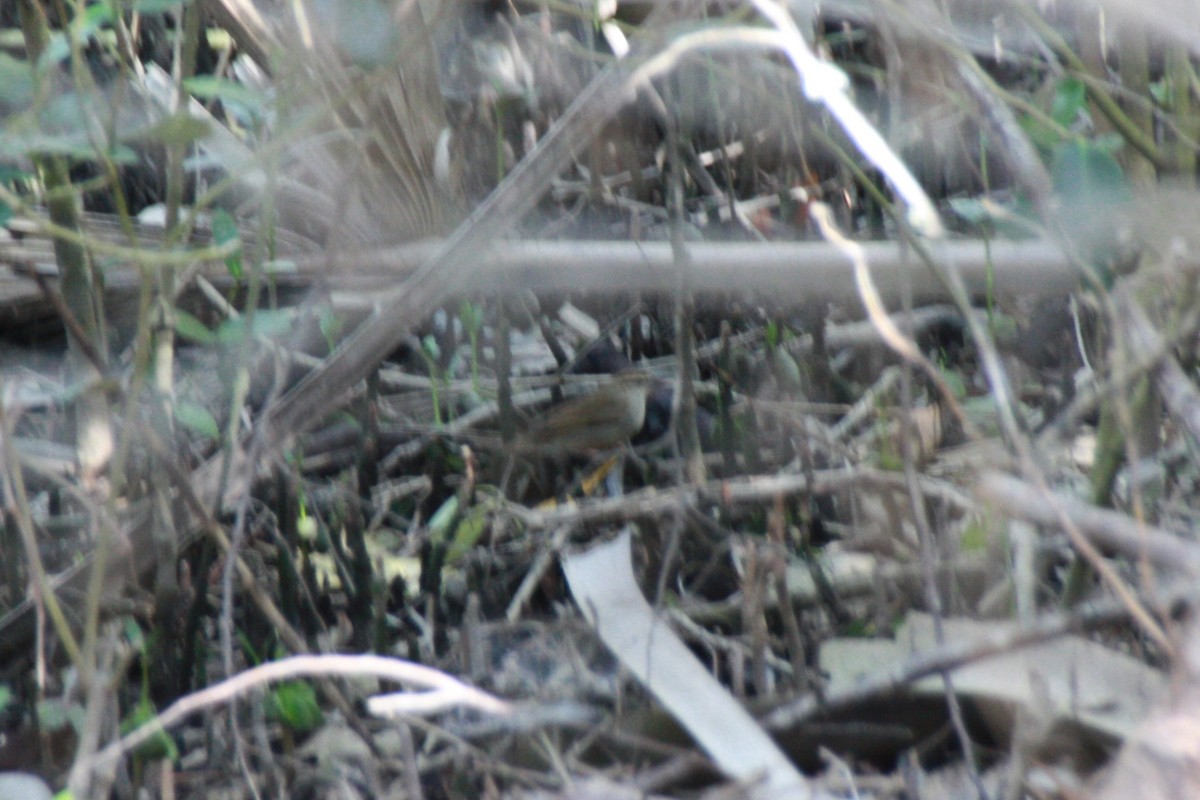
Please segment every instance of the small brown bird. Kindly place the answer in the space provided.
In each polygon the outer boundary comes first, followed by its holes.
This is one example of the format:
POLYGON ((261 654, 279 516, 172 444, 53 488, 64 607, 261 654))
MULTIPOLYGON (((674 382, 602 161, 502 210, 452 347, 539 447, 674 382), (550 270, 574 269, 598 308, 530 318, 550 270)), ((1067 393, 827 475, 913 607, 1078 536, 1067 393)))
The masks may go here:
POLYGON ((614 448, 624 444, 641 430, 645 418, 647 394, 653 380, 650 374, 639 371, 628 371, 617 374, 613 381, 588 394, 577 397, 549 410, 544 418, 536 422, 513 442, 518 451, 550 454, 562 454, 614 448))

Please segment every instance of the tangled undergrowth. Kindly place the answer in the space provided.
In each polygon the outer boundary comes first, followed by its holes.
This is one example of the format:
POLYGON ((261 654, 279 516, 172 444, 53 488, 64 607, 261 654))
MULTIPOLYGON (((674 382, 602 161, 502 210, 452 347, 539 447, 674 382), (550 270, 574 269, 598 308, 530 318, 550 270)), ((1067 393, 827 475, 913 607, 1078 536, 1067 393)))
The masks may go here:
POLYGON ((74 797, 1193 797, 1199 790, 1185 757, 1192 739, 1197 403, 1194 227, 1198 18, 1165 2, 1151 15, 1077 8, 831 4, 805 14, 774 3, 259 3, 41 5, 25 0, 1 12, 0 96, 0 419, 4 448, 0 599, 0 799, 57 790, 74 797))

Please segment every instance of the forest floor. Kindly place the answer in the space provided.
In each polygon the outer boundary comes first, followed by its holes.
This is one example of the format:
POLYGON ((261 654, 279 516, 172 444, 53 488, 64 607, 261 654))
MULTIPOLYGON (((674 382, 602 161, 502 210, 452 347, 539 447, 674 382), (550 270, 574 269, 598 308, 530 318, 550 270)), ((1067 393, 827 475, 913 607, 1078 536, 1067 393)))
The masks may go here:
POLYGON ((1196 603, 1199 416, 1196 158, 1200 140, 1200 13, 1162 6, 1134 18, 1117 2, 1044 10, 1040 4, 827 3, 805 14, 774 3, 259 3, 46 7, 30 1, 0 12, 0 423, 4 527, 0 531, 0 797, 361 798, 1199 798, 1196 603))

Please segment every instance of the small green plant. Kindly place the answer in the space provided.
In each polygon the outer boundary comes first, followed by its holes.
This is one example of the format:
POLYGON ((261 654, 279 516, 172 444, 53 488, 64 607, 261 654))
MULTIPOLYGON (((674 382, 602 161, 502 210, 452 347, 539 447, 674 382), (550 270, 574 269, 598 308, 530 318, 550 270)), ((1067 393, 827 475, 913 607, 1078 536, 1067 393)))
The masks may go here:
POLYGON ((430 379, 434 421, 435 428, 441 428, 444 422, 442 417, 440 392, 442 371, 438 364, 440 352, 440 348, 435 338, 431 335, 427 335, 421 341, 421 354, 426 364, 430 379))
MULTIPOLYGON (((152 648, 147 638, 135 620, 128 618, 125 623, 125 637, 139 651, 141 668, 141 684, 139 698, 136 704, 120 722, 119 729, 123 736, 147 724, 153 724, 158 714, 157 710, 149 696, 149 664, 152 648)), ((136 749, 135 757, 145 760, 156 760, 166 758, 172 761, 178 760, 180 754, 174 741, 165 731, 160 729, 149 739, 136 749)))
MULTIPOLYGON (((15 167, 0 163, 0 186, 13 196, 19 196, 18 186, 32 179, 31 175, 15 167)), ((0 227, 6 225, 14 213, 14 209, 0 197, 0 227)), ((4 74, 4 67, 0 64, 0 76, 4 74)), ((4 78, 0 77, 1 84, 4 78)), ((1 100, 4 94, 0 94, 1 100)))
POLYGON ((268 718, 279 722, 295 733, 307 733, 319 727, 324 721, 323 714, 317 701, 315 691, 309 683, 301 681, 286 681, 274 686, 267 698, 267 714, 268 718))
POLYGON ((470 343, 471 361, 470 371, 472 390, 479 395, 479 335, 483 326, 483 310, 480 304, 464 300, 460 305, 459 316, 470 343))
POLYGON ((319 311, 318 322, 320 331, 325 341, 329 354, 334 351, 344 326, 344 321, 333 308, 324 308, 319 311))
POLYGON ((225 257, 224 263, 228 272, 235 282, 241 281, 244 276, 241 239, 237 224, 232 215, 223 209, 218 209, 213 213, 212 222, 212 232, 214 243, 218 245, 232 245, 236 248, 225 257))

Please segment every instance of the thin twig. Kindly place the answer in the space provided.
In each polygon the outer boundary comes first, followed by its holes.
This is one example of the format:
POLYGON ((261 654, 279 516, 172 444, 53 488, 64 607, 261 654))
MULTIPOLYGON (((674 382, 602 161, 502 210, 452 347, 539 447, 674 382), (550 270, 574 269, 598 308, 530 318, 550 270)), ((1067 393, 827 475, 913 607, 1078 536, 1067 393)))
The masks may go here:
POLYGON ((411 703, 398 703, 393 695, 368 699, 368 710, 385 715, 395 713, 415 714, 457 706, 469 707, 491 714, 509 714, 512 708, 507 702, 465 684, 441 671, 403 660, 372 655, 334 655, 295 656, 253 667, 212 686, 180 698, 153 719, 106 747, 89 760, 86 769, 100 769, 136 748, 157 734, 172 727, 196 712, 228 702, 266 684, 303 677, 325 677, 336 676, 357 677, 370 676, 424 688, 430 691, 409 695, 411 703))

